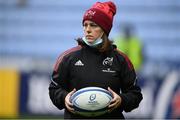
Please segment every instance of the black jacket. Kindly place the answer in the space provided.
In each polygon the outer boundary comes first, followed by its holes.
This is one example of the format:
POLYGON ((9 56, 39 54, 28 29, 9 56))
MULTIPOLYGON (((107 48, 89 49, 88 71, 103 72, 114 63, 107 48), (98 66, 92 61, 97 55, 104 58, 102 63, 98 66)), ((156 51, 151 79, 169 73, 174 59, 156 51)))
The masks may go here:
POLYGON ((64 118, 85 118, 81 116, 74 115, 66 110, 64 101, 67 94, 75 88, 78 90, 82 88, 92 86, 101 87, 105 89, 109 87, 122 97, 122 101, 120 107, 110 113, 108 113, 96 118, 114 119, 112 118, 124 118, 122 111, 128 112, 138 107, 141 100, 142 100, 142 96, 140 87, 136 84, 137 80, 136 74, 134 70, 133 66, 127 56, 118 50, 113 45, 107 53, 102 53, 91 47, 84 45, 86 46, 82 46, 78 46, 68 50, 61 54, 56 63, 53 72, 52 76, 52 80, 49 87, 49 94, 51 99, 53 103, 57 108, 61 109, 65 108, 64 118))

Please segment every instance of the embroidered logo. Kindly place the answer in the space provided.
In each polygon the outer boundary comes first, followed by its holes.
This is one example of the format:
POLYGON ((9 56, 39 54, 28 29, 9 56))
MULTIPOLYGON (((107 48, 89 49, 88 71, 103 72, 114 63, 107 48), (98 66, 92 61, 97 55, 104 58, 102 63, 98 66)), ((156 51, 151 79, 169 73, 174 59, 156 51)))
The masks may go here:
POLYGON ((84 65, 81 60, 79 60, 73 65, 78 66, 84 66, 84 65))
POLYGON ((85 16, 91 19, 96 13, 96 11, 90 10, 86 12, 85 16))
POLYGON ((110 65, 111 67, 113 63, 113 57, 108 57, 104 59, 102 64, 107 67, 109 68, 107 68, 102 70, 102 72, 115 73, 117 71, 111 70, 111 69, 110 65))
POLYGON ((115 73, 117 71, 112 70, 109 68, 102 70, 102 72, 115 73))
POLYGON ((113 57, 109 58, 111 57, 107 57, 107 58, 103 60, 103 65, 106 66, 107 65, 108 66, 112 66, 113 61, 113 57))

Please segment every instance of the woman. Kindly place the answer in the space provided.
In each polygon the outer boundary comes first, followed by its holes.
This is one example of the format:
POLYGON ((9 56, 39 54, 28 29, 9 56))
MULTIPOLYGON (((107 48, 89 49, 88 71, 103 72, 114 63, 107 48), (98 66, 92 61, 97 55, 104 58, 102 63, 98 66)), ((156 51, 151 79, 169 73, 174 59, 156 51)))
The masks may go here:
POLYGON ((113 2, 109 1, 110 2, 98 2, 93 5, 90 9, 85 12, 83 19, 84 37, 77 40, 79 44, 78 46, 68 50, 61 54, 56 63, 52 76, 52 81, 49 87, 49 94, 52 101, 54 105, 60 109, 65 108, 64 118, 79 118, 86 118, 75 113, 73 106, 69 99, 70 97, 75 91, 85 87, 95 86, 96 87, 101 87, 108 90, 112 93, 113 97, 112 101, 108 107, 108 113, 101 116, 95 117, 98 118, 107 119, 120 118, 124 118, 122 112, 124 111, 128 112, 138 107, 140 102, 142 98, 141 90, 136 83, 136 75, 133 66, 127 57, 127 56, 118 50, 116 48, 108 38, 108 36, 112 27, 113 19, 116 12, 116 7, 113 2))

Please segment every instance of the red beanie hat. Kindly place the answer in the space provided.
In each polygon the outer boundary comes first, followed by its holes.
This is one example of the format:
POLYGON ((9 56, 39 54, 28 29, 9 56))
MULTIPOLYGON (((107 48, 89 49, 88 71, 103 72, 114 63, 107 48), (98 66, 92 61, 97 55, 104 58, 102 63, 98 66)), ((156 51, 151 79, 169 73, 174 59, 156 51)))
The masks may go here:
POLYGON ((85 12, 83 19, 83 24, 85 20, 90 20, 94 22, 98 25, 104 30, 107 35, 109 35, 110 32, 112 27, 113 22, 113 18, 116 13, 116 7, 114 3, 110 1, 106 2, 97 2, 89 9, 85 12))

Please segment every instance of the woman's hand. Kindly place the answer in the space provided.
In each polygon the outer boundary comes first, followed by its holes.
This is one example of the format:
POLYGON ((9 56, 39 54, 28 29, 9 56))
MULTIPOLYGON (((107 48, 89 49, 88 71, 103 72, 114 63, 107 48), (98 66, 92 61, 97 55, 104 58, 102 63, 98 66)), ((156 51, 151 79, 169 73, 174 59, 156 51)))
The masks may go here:
POLYGON ((122 101, 121 97, 117 94, 109 87, 108 86, 108 90, 112 93, 113 97, 113 99, 111 101, 109 106, 107 107, 109 108, 108 112, 111 112, 115 109, 121 105, 121 101, 122 101))
POLYGON ((73 112, 71 113, 75 113, 74 110, 73 105, 70 101, 70 97, 71 97, 74 92, 75 94, 76 89, 74 89, 66 95, 65 100, 65 105, 68 111, 73 112))

